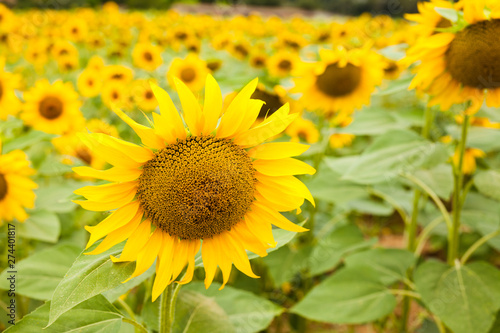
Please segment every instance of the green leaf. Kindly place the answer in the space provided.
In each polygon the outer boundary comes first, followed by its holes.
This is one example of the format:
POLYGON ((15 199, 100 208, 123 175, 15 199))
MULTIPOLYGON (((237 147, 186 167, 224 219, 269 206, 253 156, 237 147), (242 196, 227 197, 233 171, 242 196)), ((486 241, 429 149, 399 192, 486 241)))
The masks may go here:
MULTIPOLYGON (((364 187, 347 180, 341 180, 341 174, 331 168, 333 164, 336 168, 338 166, 334 164, 335 159, 325 158, 328 168, 322 166, 319 168, 317 176, 308 181, 304 181, 305 184, 311 192, 314 198, 339 205, 349 202, 356 199, 368 198, 368 195, 364 187)), ((336 159, 340 161, 344 159, 336 159)))
POLYGON ((386 316, 392 312, 397 304, 396 299, 383 284, 379 282, 378 272, 367 267, 348 267, 340 270, 333 275, 329 277, 311 290, 300 302, 290 309, 290 311, 312 320, 323 322, 336 323, 350 323, 354 324, 370 322, 386 316))
POLYGON ((39 131, 32 130, 26 134, 19 136, 12 140, 5 143, 2 148, 2 151, 4 154, 17 149, 23 150, 41 141, 48 140, 56 136, 54 135, 39 131))
POLYGON ((124 283, 119 284, 118 286, 112 289, 102 293, 102 295, 106 297, 107 300, 113 303, 121 296, 131 289, 137 286, 149 278, 155 273, 156 269, 156 265, 152 265, 147 271, 140 275, 124 283))
POLYGON ((378 91, 373 94, 375 96, 384 96, 393 95, 400 92, 407 91, 410 84, 413 79, 413 75, 408 76, 400 78, 401 79, 393 80, 389 81, 387 88, 378 91))
POLYGON ((428 309, 437 316, 455 333, 487 333, 495 320, 496 313, 500 307, 500 271, 490 264, 484 263, 475 263, 468 265, 451 267, 443 263, 435 261, 428 261, 417 268, 414 275, 414 279, 418 292, 422 295, 422 300, 428 309))
POLYGON ((431 169, 419 170, 415 172, 414 176, 430 187, 440 198, 447 200, 450 198, 453 188, 453 183, 452 168, 450 164, 441 164, 431 169))
POLYGON ((269 326, 275 316, 280 315, 283 309, 268 300, 255 295, 252 293, 227 286, 222 290, 218 290, 221 285, 215 281, 207 291, 204 284, 200 282, 192 282, 185 286, 182 290, 189 290, 197 292, 207 297, 211 298, 225 311, 228 316, 230 321, 238 333, 252 333, 264 330, 269 326))
POLYGON ((458 14, 456 10, 451 8, 434 7, 436 8, 433 9, 440 15, 444 18, 452 22, 457 22, 458 18, 458 14))
MULTIPOLYGON (((77 305, 94 296, 114 288, 118 286, 132 274, 135 268, 135 262, 117 263, 113 263, 110 258, 110 254, 116 256, 121 253, 124 243, 122 243, 98 255, 86 255, 82 253, 76 260, 66 275, 57 287, 53 295, 51 308, 49 326, 63 314, 77 305)), ((97 242, 85 253, 93 250, 98 244, 97 242)))
POLYGON ((373 184, 385 182, 404 172, 412 172, 422 167, 436 165, 447 160, 447 155, 444 146, 440 144, 435 144, 425 140, 412 131, 393 130, 377 138, 362 154, 351 166, 343 176, 342 179, 351 181, 362 184, 373 184))
POLYGON ((37 196, 35 203, 35 207, 38 209, 42 209, 53 212, 66 213, 74 210, 77 205, 72 202, 70 198, 75 190, 79 188, 91 184, 87 182, 79 182, 67 180, 62 183, 53 182, 49 185, 45 186, 41 186, 35 192, 37 196))
POLYGON ((222 333, 227 333, 236 332, 224 310, 212 299, 195 292, 181 289, 176 305, 175 318, 172 333, 197 333, 201 332, 222 333))
POLYGON ((398 249, 393 249, 378 248, 356 253, 349 256, 344 260, 347 267, 357 267, 362 268, 367 266, 373 269, 379 273, 380 282, 385 285, 393 284, 394 282, 403 280, 406 276, 407 270, 415 264, 416 258, 413 253, 406 250, 398 249))
POLYGON ((335 130, 339 133, 347 133, 357 135, 372 135, 383 134, 390 130, 399 129, 409 127, 409 123, 403 121, 395 115, 395 112, 390 112, 383 110, 371 109, 366 112, 361 112, 357 114, 353 122, 346 127, 335 130))
MULTIPOLYGON (((467 146, 481 149, 487 153, 493 151, 500 150, 500 131, 497 129, 493 129, 481 127, 473 127, 475 126, 469 128, 468 136, 467 141, 467 146)), ((461 127, 454 125, 452 125, 447 127, 448 132, 457 140, 461 137, 461 127)))
POLYGON ((280 286, 284 283, 291 280, 297 272, 305 271, 309 266, 309 259, 312 249, 311 247, 293 248, 286 245, 263 259, 266 264, 276 287, 280 286))
POLYGON ((38 210, 31 213, 26 221, 22 223, 17 224, 18 235, 25 238, 34 239, 46 242, 52 243, 56 243, 60 235, 60 230, 61 228, 58 216, 51 212, 43 210, 38 210))
MULTIPOLYGON (((500 227, 500 206, 497 201, 488 198, 478 193, 472 192, 467 195, 461 215, 462 222, 484 236, 498 230, 500 227)), ((500 251, 500 236, 496 236, 488 241, 488 244, 500 251)))
POLYGON ((474 183, 479 192, 486 196, 500 201, 500 171, 492 170, 487 170, 489 171, 484 171, 477 174, 474 178, 474 183))
POLYGON ((335 230, 328 235, 320 239, 317 245, 313 249, 311 256, 307 259, 309 260, 310 274, 314 276, 328 271, 337 266, 340 262, 348 253, 362 249, 371 246, 377 239, 373 239, 367 242, 364 238, 362 233, 356 225, 346 225, 335 230))
POLYGON ((5 331, 10 333, 39 332, 53 333, 68 332, 94 333, 101 332, 117 332, 121 332, 121 323, 123 317, 118 310, 101 295, 97 295, 64 314, 54 323, 49 327, 44 329, 48 322, 49 318, 50 301, 41 306, 5 331))
MULTIPOLYGON (((49 300, 57 286, 81 251, 80 247, 70 244, 59 244, 50 248, 40 251, 17 263, 16 268, 17 272, 16 291, 20 294, 34 299, 43 300, 49 300)), ((0 276, 0 289, 9 290, 9 282, 7 278, 9 275, 6 269, 0 276)))

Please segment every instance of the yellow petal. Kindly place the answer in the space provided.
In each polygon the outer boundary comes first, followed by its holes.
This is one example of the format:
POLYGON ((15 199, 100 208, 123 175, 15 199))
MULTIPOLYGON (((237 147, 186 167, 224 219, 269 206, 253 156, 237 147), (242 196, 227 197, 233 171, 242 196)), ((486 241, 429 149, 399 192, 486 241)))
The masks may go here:
POLYGON ((192 279, 194 274, 195 264, 195 257, 200 247, 200 240, 190 240, 192 241, 188 241, 187 248, 187 255, 188 267, 184 276, 180 282, 179 280, 179 284, 184 284, 189 283, 192 279))
POLYGON ((132 191, 136 191, 138 183, 136 180, 131 182, 117 183, 113 183, 95 186, 86 186, 74 191, 75 194, 83 196, 87 199, 93 201, 110 201, 121 198, 128 194, 132 191))
POLYGON ((174 244, 178 241, 166 233, 163 238, 162 248, 159 252, 158 265, 152 291, 152 300, 155 301, 162 293, 168 284, 171 279, 172 271, 172 261, 174 254, 174 244))
POLYGON ((261 182, 272 188, 281 189, 287 193, 305 198, 314 206, 315 206, 314 198, 307 187, 299 180, 293 176, 282 176, 276 177, 268 176, 258 173, 257 172, 256 178, 261 182))
POLYGON ((104 211, 116 209, 120 207, 124 206, 129 203, 133 200, 136 194, 135 190, 127 193, 122 197, 118 197, 111 201, 93 201, 89 200, 85 201, 81 200, 73 200, 74 203, 79 204, 83 208, 87 210, 96 211, 104 211))
POLYGON ((115 262, 133 261, 136 260, 138 254, 146 244, 150 237, 151 233, 151 223, 149 219, 145 219, 139 226, 136 230, 129 238, 126 243, 121 255, 119 259, 111 255, 111 261, 115 262))
POLYGON ((204 283, 207 290, 212 282, 214 278, 217 267, 217 262, 220 260, 217 256, 217 252, 214 248, 215 245, 213 239, 204 239, 202 245, 202 256, 205 273, 205 278, 204 283))
POLYGON ((231 259, 235 266, 239 270, 248 276, 254 278, 258 278, 258 276, 254 274, 251 268, 249 260, 245 250, 240 243, 233 239, 231 232, 225 232, 220 235, 221 239, 221 244, 224 250, 231 259))
POLYGON ((263 197, 264 201, 267 201, 271 203, 273 208, 281 212, 285 212, 297 209, 299 207, 303 204, 304 198, 296 196, 291 195, 284 192, 275 188, 271 188, 262 183, 257 183, 256 188, 257 192, 263 197))
POLYGON ((175 86, 179 96, 182 105, 184 118, 189 129, 192 135, 200 135, 202 130, 203 122, 203 115, 201 111, 200 106, 197 100, 190 89, 180 80, 174 77, 175 86))
POLYGON ((213 132, 216 128, 218 121, 222 111, 222 97, 220 88, 215 80, 212 75, 208 74, 206 78, 204 107, 203 105, 204 122, 202 132, 204 134, 209 134, 213 132))
POLYGON ((157 257, 161 247, 163 238, 163 232, 160 228, 156 228, 155 230, 144 247, 140 252, 137 257, 136 262, 136 267, 134 273, 126 280, 122 282, 124 283, 128 281, 133 278, 142 274, 153 264, 157 257))
POLYGON ((144 163, 154 158, 154 153, 150 150, 145 148, 123 140, 101 133, 93 133, 89 135, 91 136, 98 142, 103 145, 107 146, 116 150, 124 153, 135 161, 140 163, 144 163))
POLYGON ((310 146, 298 143, 286 142, 279 142, 275 143, 269 143, 257 146, 248 151, 248 155, 252 158, 259 159, 278 159, 291 157, 300 155, 306 151, 310 146))
POLYGON ((114 106, 112 110, 125 122, 132 128, 141 139, 142 143, 147 146, 155 149, 159 149, 164 148, 164 144, 162 139, 157 135, 153 129, 145 126, 138 123, 133 120, 122 111, 114 106))
MULTIPOLYGON (((139 206, 139 201, 134 201, 122 207, 115 211, 105 219, 95 226, 86 226, 85 229, 91 233, 91 235, 86 248, 87 249, 99 239, 130 222, 132 219, 137 218, 136 214, 138 214, 139 206)), ((142 211, 140 215, 142 218, 142 211)))
POLYGON ((71 168, 74 172, 83 177, 89 177, 94 178, 116 182, 126 182, 135 180, 142 174, 142 170, 138 169, 128 169, 117 167, 113 167, 107 170, 98 170, 90 167, 84 166, 71 168))
POLYGON ((280 228, 288 231, 299 232, 303 232, 308 230, 291 222, 282 215, 274 210, 270 209, 263 204, 258 202, 254 202, 252 206, 252 210, 254 211, 256 215, 265 220, 280 228))
MULTIPOLYGON (((171 133, 167 136, 172 136, 181 140, 185 139, 186 133, 182 119, 179 113, 167 92, 151 82, 151 87, 155 96, 159 103, 161 113, 161 117, 164 121, 164 123, 160 124, 161 129, 160 132, 163 133, 171 133)), ((156 119, 155 124, 156 126, 156 119)))
POLYGON ((232 101, 223 115, 220 122, 219 126, 217 130, 217 137, 224 138, 231 136, 234 134, 242 122, 244 117, 244 113, 243 110, 246 110, 246 104, 249 100, 251 96, 254 92, 256 88, 258 83, 258 79, 257 78, 253 80, 242 89, 232 101))
POLYGON ((259 172, 265 175, 272 176, 284 176, 304 174, 313 174, 317 171, 313 167, 306 163, 297 159, 289 158, 284 159, 276 160, 257 160, 253 162, 254 168, 259 172))
POLYGON ((258 217, 255 212, 250 211, 246 214, 244 218, 245 222, 249 229, 255 237, 262 240, 271 247, 275 247, 277 243, 274 239, 272 232, 272 226, 270 222, 262 220, 259 215, 258 217))

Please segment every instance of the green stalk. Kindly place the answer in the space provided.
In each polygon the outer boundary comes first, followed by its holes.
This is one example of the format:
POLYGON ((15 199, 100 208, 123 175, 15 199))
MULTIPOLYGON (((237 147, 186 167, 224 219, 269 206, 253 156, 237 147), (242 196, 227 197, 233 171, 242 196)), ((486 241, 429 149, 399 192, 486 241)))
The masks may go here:
POLYGON ((461 194, 463 186, 463 163, 466 145, 470 116, 465 114, 462 126, 462 130, 458 148, 459 156, 458 165, 454 169, 454 185, 452 223, 452 227, 449 233, 448 254, 447 260, 449 265, 453 265, 458 256, 459 236, 460 223, 462 204, 461 194))
POLYGON ((160 333, 171 333, 172 331, 173 322, 171 316, 171 307, 176 305, 172 304, 173 296, 173 287, 170 283, 167 288, 163 292, 161 299, 160 314, 159 312, 160 320, 160 333))
MULTIPOLYGON (((417 224, 419 209, 419 204, 422 194, 420 189, 415 189, 414 194, 412 213, 409 221, 405 221, 406 246, 408 251, 414 252, 416 248, 417 231, 418 223, 417 224)), ((434 113, 430 107, 426 107, 424 115, 424 124, 421 135, 427 140, 429 137, 431 127, 434 120, 434 113)), ((411 297, 407 296, 403 297, 402 310, 401 331, 403 332, 407 331, 407 328, 410 310, 411 297)), ((410 277, 412 269, 410 267, 406 275, 410 277)))
POLYGON ((474 243, 465 253, 462 257, 461 262, 462 265, 465 265, 470 256, 481 246, 491 239, 495 237, 500 234, 500 230, 497 230, 484 236, 474 243))

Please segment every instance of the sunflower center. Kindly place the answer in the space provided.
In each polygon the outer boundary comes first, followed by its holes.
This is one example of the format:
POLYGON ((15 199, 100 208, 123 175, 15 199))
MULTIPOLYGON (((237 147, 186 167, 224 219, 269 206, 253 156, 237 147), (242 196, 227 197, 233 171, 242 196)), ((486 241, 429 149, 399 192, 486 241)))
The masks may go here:
POLYGON ((154 96, 152 91, 148 90, 147 92, 146 90, 145 96, 147 100, 148 98, 148 100, 153 98, 154 96))
POLYGON ((184 239, 199 239, 210 238, 230 229, 241 220, 248 211, 254 199, 255 185, 254 170, 250 159, 245 151, 228 140, 207 136, 191 136, 186 139, 170 145, 158 152, 154 158, 146 163, 143 168, 143 173, 140 177, 137 195, 146 216, 158 227, 169 234, 184 239))
POLYGON ((317 77, 316 84, 319 90, 332 97, 339 97, 347 95, 353 92, 358 86, 361 80, 361 69, 358 67, 349 63, 344 67, 339 67, 338 63, 335 63, 328 65, 323 73, 317 77))
POLYGON ((7 182, 4 175, 2 174, 0 174, 0 200, 3 200, 6 195, 7 195, 8 187, 7 182))
POLYGON ((189 67, 182 69, 182 70, 180 74, 182 82, 186 82, 188 83, 194 80, 196 76, 196 73, 194 69, 190 67, 189 67))
POLYGON ((63 104, 60 99, 55 97, 49 96, 50 97, 46 97, 40 102, 39 107, 39 111, 40 115, 47 119, 51 120, 57 118, 62 114, 63 110, 63 104))
POLYGON ((278 67, 282 70, 283 70, 287 71, 291 69, 292 65, 292 63, 288 60, 283 60, 279 62, 278 67))
POLYGON ((489 21, 482 21, 470 25, 463 30, 457 33, 450 45, 445 55, 446 66, 451 76, 457 81, 466 86, 482 89, 500 88, 500 45, 497 38, 500 34, 500 19, 497 19, 489 21))
POLYGON ((144 59, 149 62, 153 60, 153 57, 151 53, 149 52, 145 52, 143 55, 144 59))
POLYGON ((277 95, 271 94, 261 89, 257 88, 251 96, 252 99, 258 99, 264 101, 265 103, 261 108, 259 113, 258 118, 264 118, 271 115, 277 111, 284 104, 277 95))
POLYGON ((76 150, 76 156, 81 160, 87 164, 90 165, 92 161, 92 156, 89 150, 83 147, 76 150))
POLYGON ((0 101, 2 99, 3 95, 3 85, 1 81, 0 82, 0 101))

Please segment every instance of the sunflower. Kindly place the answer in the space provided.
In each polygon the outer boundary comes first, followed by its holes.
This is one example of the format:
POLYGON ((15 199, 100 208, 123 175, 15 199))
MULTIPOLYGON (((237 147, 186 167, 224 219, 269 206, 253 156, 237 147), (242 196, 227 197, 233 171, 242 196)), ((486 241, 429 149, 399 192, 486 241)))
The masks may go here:
POLYGON ((335 50, 320 50, 321 61, 314 63, 303 63, 298 72, 299 77, 295 79, 295 86, 292 91, 302 93, 301 100, 306 108, 313 111, 320 110, 329 115, 339 112, 345 112, 349 113, 370 103, 370 97, 376 86, 382 81, 384 73, 383 69, 384 65, 379 55, 372 51, 367 47, 360 49, 353 49, 348 51, 343 48, 339 48, 335 50))
POLYGON ((82 41, 87 37, 88 31, 88 27, 86 21, 82 19, 71 19, 66 22, 63 27, 63 33, 66 37, 69 40, 77 42, 82 41))
POLYGON ((151 86, 147 80, 136 80, 133 84, 131 90, 130 88, 130 93, 135 103, 141 111, 153 111, 158 107, 158 103, 155 97, 151 86))
POLYGON ((123 84, 130 83, 133 79, 134 75, 133 70, 125 66, 119 65, 109 65, 104 67, 104 80, 105 82, 109 82, 113 81, 123 83, 123 84))
POLYGON ((30 167, 30 163, 25 153, 20 150, 14 150, 8 153, 2 155, 2 147, 0 142, 0 226, 5 221, 11 221, 14 219, 22 223, 28 216, 24 208, 34 208, 35 195, 33 191, 38 186, 28 177, 36 172, 30 167))
POLYGON ((294 122, 289 125, 286 130, 285 133, 291 137, 291 142, 299 142, 304 141, 311 144, 316 143, 319 139, 319 132, 314 123, 310 120, 301 118, 297 118, 294 122))
MULTIPOLYGON (((82 141, 78 135, 78 132, 72 132, 65 135, 54 138, 51 141, 54 146, 60 154, 70 156, 79 160, 95 169, 101 169, 106 165, 106 161, 92 152, 82 141)), ((118 133, 115 127, 106 123, 99 119, 91 119, 86 123, 85 128, 94 133, 101 133, 118 138, 118 133)), ((66 164, 74 164, 71 160, 66 164)))
POLYGON ((79 68, 79 59, 80 58, 69 55, 65 55, 67 56, 62 56, 57 59, 58 66, 60 72, 65 73, 73 71, 79 68))
POLYGON ((116 210, 98 225, 86 228, 91 234, 87 248, 101 238, 107 236, 90 254, 99 254, 128 238, 120 258, 111 257, 114 262, 137 261, 136 269, 130 278, 140 275, 157 259, 156 274, 152 294, 153 301, 176 279, 187 264, 186 274, 180 283, 187 283, 192 279, 195 266, 195 256, 200 249, 205 271, 205 284, 207 288, 212 282, 218 265, 223 273, 223 286, 227 283, 232 265, 249 276, 257 278, 252 271, 245 249, 264 257, 267 249, 276 245, 271 232, 272 224, 286 230, 301 232, 305 229, 289 221, 278 212, 297 209, 305 199, 314 202, 307 188, 292 175, 312 174, 316 171, 307 164, 290 157, 300 155, 308 146, 292 143, 263 143, 269 138, 281 132, 297 115, 288 115, 288 105, 284 106, 260 125, 252 127, 263 103, 249 98, 257 86, 257 80, 253 80, 238 95, 223 115, 221 90, 212 76, 207 75, 204 108, 200 107, 191 90, 180 80, 174 79, 183 109, 182 119, 168 94, 157 86, 151 86, 160 105, 161 114, 153 113, 154 127, 150 128, 137 123, 118 109, 113 110, 141 137, 141 146, 100 134, 87 134, 82 138, 93 152, 107 160, 113 166, 110 170, 100 171, 87 167, 73 168, 77 174, 112 181, 105 185, 84 187, 74 192, 85 197, 88 201, 74 201, 86 209, 96 211, 116 210))
POLYGON ((490 8, 482 1, 463 0, 460 4, 463 8, 463 14, 457 16, 464 18, 456 22, 445 32, 436 31, 436 33, 426 38, 421 38, 407 51, 407 62, 421 61, 419 65, 415 67, 416 75, 411 84, 410 89, 416 88, 431 95, 429 106, 439 105, 442 110, 448 110, 452 105, 467 102, 472 102, 466 112, 472 114, 478 111, 485 99, 487 105, 491 107, 500 107, 500 47, 498 43, 498 37, 500 33, 500 6, 490 8))
POLYGON ((20 108, 21 104, 19 100, 15 94, 15 89, 18 89, 20 85, 21 77, 18 75, 3 71, 4 65, 3 60, 0 59, 0 120, 6 120, 8 115, 16 115, 20 108))
POLYGON ((68 82, 56 81, 51 85, 48 80, 44 79, 36 82, 34 87, 24 93, 24 97, 25 103, 21 117, 27 125, 31 126, 35 129, 54 134, 62 134, 71 130, 81 128, 85 120, 79 110, 81 103, 78 95, 73 88, 72 84, 68 82))
POLYGON ((267 62, 267 68, 270 75, 276 77, 281 78, 290 76, 291 72, 296 68, 296 65, 300 59, 297 54, 284 51, 278 51, 269 58, 267 62))
POLYGON ((134 48, 132 54, 133 61, 135 66, 144 70, 153 71, 161 65, 163 61, 161 56, 161 52, 159 47, 148 43, 138 43, 134 48))
POLYGON ((79 76, 77 82, 77 86, 80 94, 85 97, 94 97, 99 95, 101 91, 102 86, 102 82, 100 80, 100 74, 98 71, 88 68, 82 72, 79 76))
POLYGON ((436 33, 436 28, 447 28, 452 27, 453 23, 439 14, 436 10, 438 8, 452 9, 455 5, 446 0, 432 0, 428 2, 419 2, 417 3, 419 14, 405 14, 404 17, 408 20, 418 23, 409 29, 414 29, 416 34, 425 38, 430 36, 436 33))
POLYGON ((126 84, 122 82, 118 81, 109 81, 108 83, 104 84, 101 90, 101 97, 104 104, 108 107, 113 107, 111 106, 116 105, 119 107, 128 107, 129 101, 129 90, 126 84))
POLYGON ((251 66, 258 69, 263 68, 266 66, 267 56, 264 52, 260 51, 256 51, 251 54, 249 61, 251 66))
POLYGON ((203 88, 206 76, 209 73, 206 62, 198 57, 195 53, 189 53, 185 59, 177 58, 174 59, 171 64, 167 74, 167 78, 171 87, 176 90, 176 85, 173 78, 177 77, 193 91, 199 91, 203 88))

